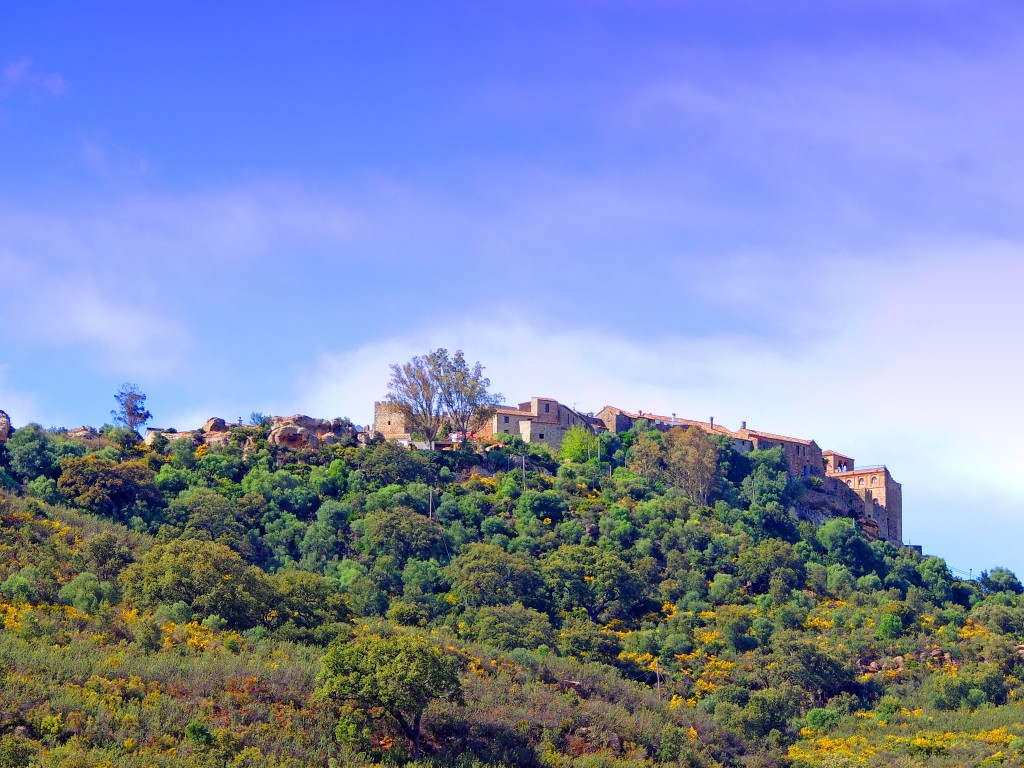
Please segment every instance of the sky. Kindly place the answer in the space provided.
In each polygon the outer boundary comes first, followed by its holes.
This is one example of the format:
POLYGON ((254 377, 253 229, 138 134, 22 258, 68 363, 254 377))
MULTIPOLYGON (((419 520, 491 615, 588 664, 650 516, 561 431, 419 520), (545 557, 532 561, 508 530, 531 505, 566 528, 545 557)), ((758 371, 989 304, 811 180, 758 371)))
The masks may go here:
POLYGON ((483 363, 493 388, 514 403, 540 394, 595 413, 607 404, 810 438, 863 464, 886 464, 904 489, 904 538, 967 572, 1005 565, 1024 575, 1024 446, 1024 341, 1024 141, 1024 5, 946 0, 778 0, 623 0, 451 2, 145 4, 114 2, 96 6, 41 1, 0 6, 0 406, 16 425, 73 426, 105 423, 123 381, 140 385, 157 426, 196 427, 211 416, 303 413, 368 423, 394 364, 442 345, 483 363))

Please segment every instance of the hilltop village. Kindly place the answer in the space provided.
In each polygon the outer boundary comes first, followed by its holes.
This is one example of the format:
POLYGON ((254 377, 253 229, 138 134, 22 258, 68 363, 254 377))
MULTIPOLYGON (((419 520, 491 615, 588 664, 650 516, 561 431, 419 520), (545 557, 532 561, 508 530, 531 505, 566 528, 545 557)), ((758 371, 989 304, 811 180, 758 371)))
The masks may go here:
MULTIPOLYGON (((526 442, 545 445, 557 452, 566 433, 574 427, 583 427, 594 433, 628 431, 641 420, 659 431, 696 428, 731 439, 733 449, 741 453, 780 447, 785 455, 791 477, 806 478, 806 490, 794 510, 798 516, 819 524, 836 516, 855 517, 869 538, 902 544, 902 488, 884 465, 856 466, 854 458, 831 450, 824 450, 812 439, 803 439, 750 429, 745 422, 735 431, 715 422, 712 416, 707 422, 639 411, 633 412, 607 405, 597 413, 582 413, 552 398, 533 397, 515 406, 501 406, 472 434, 475 439, 492 440, 503 435, 516 435, 526 442)), ((375 402, 372 430, 386 439, 411 444, 411 437, 401 410, 389 402, 375 402)))
MULTIPOLYGON (((902 488, 884 465, 856 466, 855 458, 832 450, 823 451, 816 441, 750 429, 744 421, 738 430, 731 430, 713 420, 702 421, 642 411, 633 412, 609 405, 595 413, 582 413, 552 398, 534 397, 515 406, 499 406, 470 438, 484 442, 494 442, 504 435, 517 436, 527 443, 544 445, 557 453, 568 430, 579 426, 595 434, 625 432, 642 420, 650 427, 664 432, 696 428, 731 441, 732 449, 740 453, 781 447, 791 477, 803 479, 804 491, 792 510, 798 517, 819 525, 838 516, 855 518, 869 539, 902 544, 902 488)), ((373 439, 385 439, 416 447, 400 408, 387 402, 374 402, 374 424, 363 431, 346 419, 320 419, 307 416, 271 417, 269 443, 295 449, 315 450, 346 438, 365 444, 373 439)), ((148 446, 160 436, 214 446, 227 443, 237 425, 212 417, 199 429, 187 431, 147 427, 144 440, 148 446)), ((9 416, 0 410, 0 442, 6 440, 12 431, 9 416)), ((84 439, 97 437, 97 432, 88 426, 69 432, 71 438, 84 439)))

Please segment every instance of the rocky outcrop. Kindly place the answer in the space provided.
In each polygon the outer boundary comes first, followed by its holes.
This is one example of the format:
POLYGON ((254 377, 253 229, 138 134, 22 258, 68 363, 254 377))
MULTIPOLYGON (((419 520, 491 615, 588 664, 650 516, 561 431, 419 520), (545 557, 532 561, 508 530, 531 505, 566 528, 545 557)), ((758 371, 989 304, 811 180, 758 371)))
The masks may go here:
POLYGON ((288 417, 273 417, 271 424, 271 429, 268 439, 269 443, 295 449, 315 450, 321 447, 335 443, 344 437, 356 437, 356 429, 346 420, 337 418, 332 420, 320 419, 302 415, 295 415, 288 417))
POLYGON ((10 418, 6 412, 0 410, 0 442, 6 441, 10 436, 12 430, 10 418))
POLYGON ((817 488, 806 488, 795 503, 793 510, 798 519, 811 522, 818 527, 837 517, 847 517, 856 521, 871 542, 882 537, 877 520, 881 518, 883 513, 877 503, 866 501, 844 483, 832 477, 825 477, 817 488))
POLYGON ((215 417, 207 420, 199 432, 201 442, 207 445, 222 445, 227 444, 231 436, 230 428, 224 419, 215 417))
POLYGON ((81 426, 67 432, 67 437, 74 440, 89 440, 99 438, 99 432, 94 428, 90 426, 81 426))
MULTIPOLYGON (((337 442, 344 437, 356 438, 356 429, 345 419, 319 419, 301 415, 287 417, 273 417, 270 426, 269 443, 299 450, 314 450, 337 442)), ((196 430, 178 432, 171 429, 147 429, 144 441, 150 445, 158 434, 172 441, 183 439, 191 440, 196 446, 203 445, 213 446, 228 444, 235 430, 242 429, 250 434, 243 450, 247 452, 254 449, 257 427, 231 424, 220 418, 214 417, 207 420, 202 427, 196 430)))

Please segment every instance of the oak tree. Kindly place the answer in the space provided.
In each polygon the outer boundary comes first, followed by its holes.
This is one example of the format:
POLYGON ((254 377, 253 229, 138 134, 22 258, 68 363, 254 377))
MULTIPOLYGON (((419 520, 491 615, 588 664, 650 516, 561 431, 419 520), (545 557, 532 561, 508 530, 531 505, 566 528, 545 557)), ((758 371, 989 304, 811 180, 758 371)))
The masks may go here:
POLYGON ((446 699, 464 706, 461 685, 452 660, 425 639, 414 635, 388 635, 366 634, 352 641, 334 644, 323 657, 321 675, 322 685, 319 690, 322 695, 356 703, 366 708, 383 710, 397 722, 410 742, 413 761, 419 757, 422 718, 432 700, 446 699))

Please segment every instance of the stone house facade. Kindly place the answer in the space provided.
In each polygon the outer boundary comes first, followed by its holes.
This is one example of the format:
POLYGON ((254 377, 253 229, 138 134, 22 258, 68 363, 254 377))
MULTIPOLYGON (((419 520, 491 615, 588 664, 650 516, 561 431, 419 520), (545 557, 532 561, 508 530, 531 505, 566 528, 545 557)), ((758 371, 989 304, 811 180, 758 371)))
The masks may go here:
POLYGON ((827 476, 843 483, 862 500, 864 507, 863 520, 872 522, 877 528, 879 538, 899 543, 902 539, 902 485, 895 481, 885 465, 867 466, 855 470, 853 460, 848 457, 841 457, 849 463, 838 465, 847 469, 827 469, 827 476))
POLYGON ((788 462, 790 474, 794 476, 824 476, 823 453, 815 441, 795 438, 749 429, 744 421, 739 430, 734 431, 715 423, 713 416, 707 422, 677 417, 676 413, 668 416, 641 411, 629 412, 613 406, 605 406, 596 416, 609 431, 620 432, 630 429, 640 419, 647 420, 654 428, 665 432, 677 427, 684 429, 698 427, 711 434, 726 436, 732 440, 734 449, 743 454, 753 450, 764 450, 781 446, 788 462))
POLYGON ((547 445, 556 451, 560 448, 562 440, 568 430, 575 426, 583 426, 593 432, 597 431, 593 418, 581 413, 551 398, 532 397, 530 401, 520 403, 517 407, 507 406, 498 407, 492 417, 479 427, 476 433, 477 438, 493 439, 502 434, 517 435, 527 442, 547 445))

